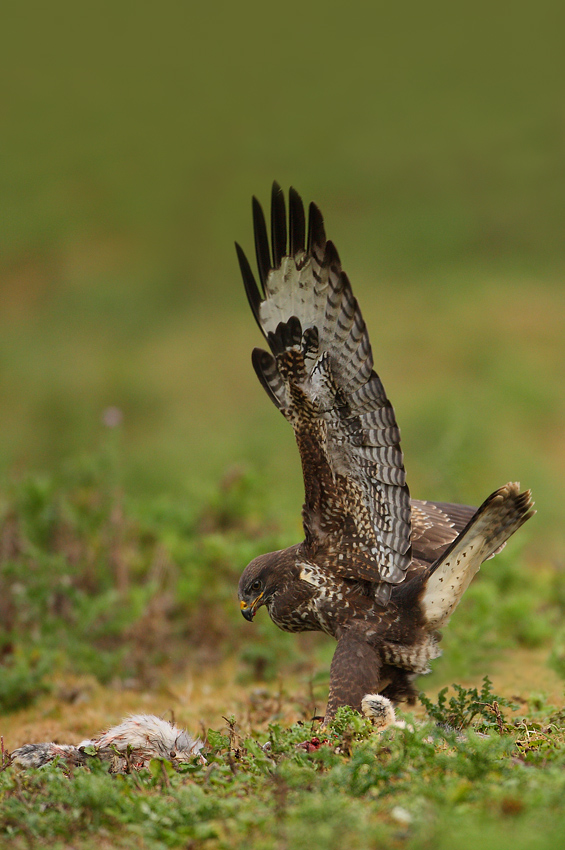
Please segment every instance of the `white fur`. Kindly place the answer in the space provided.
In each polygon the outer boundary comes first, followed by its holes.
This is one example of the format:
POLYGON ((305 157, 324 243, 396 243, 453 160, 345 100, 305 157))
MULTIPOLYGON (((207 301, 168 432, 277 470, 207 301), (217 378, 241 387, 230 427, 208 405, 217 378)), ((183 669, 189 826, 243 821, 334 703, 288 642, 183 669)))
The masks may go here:
POLYGON ((394 707, 389 699, 379 694, 368 694, 363 697, 361 704, 362 710, 365 716, 371 719, 378 729, 383 730, 396 722, 394 707))
POLYGON ((86 747, 94 747, 97 755, 107 759, 109 755, 132 753, 129 765, 126 754, 123 758, 117 756, 119 763, 115 768, 118 772, 130 767, 138 769, 144 766, 153 758, 162 758, 184 763, 194 756, 199 756, 201 761, 205 761, 200 752, 203 746, 202 742, 193 738, 184 730, 154 715, 132 715, 102 734, 97 738, 85 740, 76 746, 70 745, 60 745, 50 742, 23 745, 12 753, 12 763, 24 768, 40 767, 51 762, 57 757, 75 764, 85 764, 89 757, 84 751, 86 747))

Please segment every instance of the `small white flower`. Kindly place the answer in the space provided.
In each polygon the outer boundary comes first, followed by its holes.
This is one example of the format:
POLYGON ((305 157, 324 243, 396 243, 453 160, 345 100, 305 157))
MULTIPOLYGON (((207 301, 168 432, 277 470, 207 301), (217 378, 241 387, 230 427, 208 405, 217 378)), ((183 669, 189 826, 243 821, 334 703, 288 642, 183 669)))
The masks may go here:
POLYGON ((395 806, 391 811, 391 817, 398 823, 406 826, 412 823, 413 817, 407 810, 400 806, 395 806))

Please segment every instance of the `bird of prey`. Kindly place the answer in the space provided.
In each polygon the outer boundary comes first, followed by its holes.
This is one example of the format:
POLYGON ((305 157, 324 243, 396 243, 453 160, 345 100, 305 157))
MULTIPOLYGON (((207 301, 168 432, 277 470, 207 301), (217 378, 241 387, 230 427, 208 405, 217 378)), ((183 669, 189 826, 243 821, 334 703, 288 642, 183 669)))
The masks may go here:
POLYGON ((297 192, 290 188, 288 226, 284 193, 275 182, 272 189, 270 246, 264 214, 256 197, 252 204, 259 285, 239 244, 235 245, 250 307, 271 352, 256 348, 251 357, 257 376, 272 402, 292 425, 302 462, 305 496, 302 514, 305 538, 300 544, 255 558, 244 570, 238 587, 242 615, 251 622, 259 607, 265 605, 274 623, 285 631, 320 630, 338 640, 330 671, 330 692, 324 722, 332 720, 338 707, 346 705, 358 710, 376 703, 363 697, 378 695, 394 702, 415 700, 414 677, 429 670, 429 661, 439 655, 438 629, 445 625, 482 562, 500 550, 510 536, 534 513, 530 492, 511 482, 491 494, 479 508, 410 499, 395 413, 375 370, 367 329, 334 245, 326 239, 322 214, 311 202, 307 226, 303 203, 297 192))

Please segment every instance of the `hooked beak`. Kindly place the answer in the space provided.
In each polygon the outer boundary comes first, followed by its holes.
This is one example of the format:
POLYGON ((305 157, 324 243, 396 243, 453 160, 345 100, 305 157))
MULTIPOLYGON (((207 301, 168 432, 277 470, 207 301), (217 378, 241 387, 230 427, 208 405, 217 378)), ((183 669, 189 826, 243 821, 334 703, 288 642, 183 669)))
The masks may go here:
POLYGON ((244 600, 240 601, 240 606, 241 612, 244 618, 251 623, 256 613, 256 610, 258 606, 260 601, 264 594, 264 590, 262 593, 257 596, 250 606, 244 600))

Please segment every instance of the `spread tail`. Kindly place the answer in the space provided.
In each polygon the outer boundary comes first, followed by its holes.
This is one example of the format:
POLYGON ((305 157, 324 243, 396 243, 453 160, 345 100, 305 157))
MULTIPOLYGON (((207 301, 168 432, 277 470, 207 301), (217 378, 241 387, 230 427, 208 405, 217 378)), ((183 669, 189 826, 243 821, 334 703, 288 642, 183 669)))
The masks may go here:
POLYGON ((482 563, 502 548, 510 536, 535 513, 530 490, 520 493, 520 484, 508 483, 489 496, 444 554, 430 568, 421 603, 428 625, 433 629, 439 628, 447 622, 482 563))

